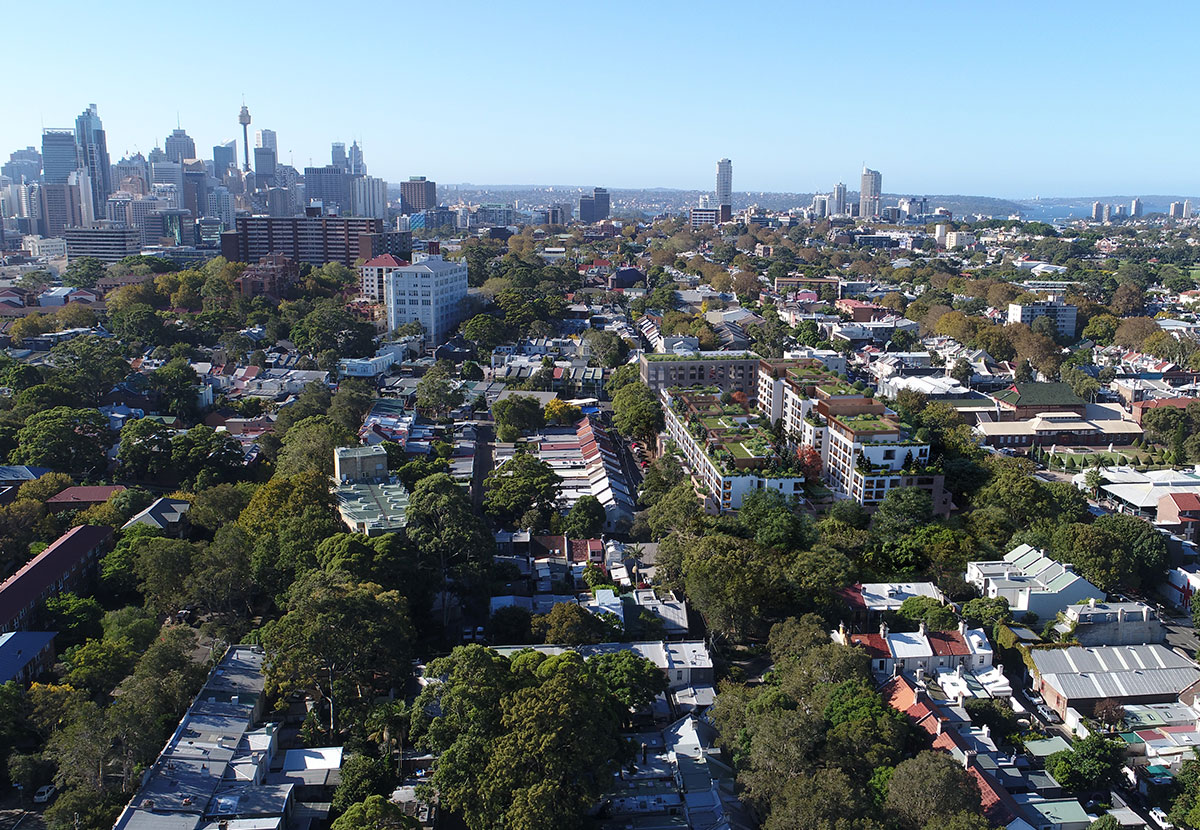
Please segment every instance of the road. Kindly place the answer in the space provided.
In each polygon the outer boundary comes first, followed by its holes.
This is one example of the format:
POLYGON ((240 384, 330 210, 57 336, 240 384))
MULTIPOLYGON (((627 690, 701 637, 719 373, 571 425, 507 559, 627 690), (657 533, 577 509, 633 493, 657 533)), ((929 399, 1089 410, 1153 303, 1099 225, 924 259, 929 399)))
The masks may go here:
POLYGON ((477 511, 481 511, 484 491, 484 480, 493 467, 494 428, 489 422, 476 421, 476 443, 471 490, 474 507, 477 511))

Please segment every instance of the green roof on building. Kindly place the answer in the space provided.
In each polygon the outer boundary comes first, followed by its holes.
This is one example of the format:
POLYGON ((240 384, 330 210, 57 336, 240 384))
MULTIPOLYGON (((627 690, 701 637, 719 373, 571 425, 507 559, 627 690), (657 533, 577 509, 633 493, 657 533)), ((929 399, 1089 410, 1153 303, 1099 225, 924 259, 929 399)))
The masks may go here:
POLYGON ((995 400, 1014 406, 1082 406, 1086 402, 1073 392, 1068 384, 1060 382, 1030 382, 1013 384, 1010 388, 994 394, 995 400))

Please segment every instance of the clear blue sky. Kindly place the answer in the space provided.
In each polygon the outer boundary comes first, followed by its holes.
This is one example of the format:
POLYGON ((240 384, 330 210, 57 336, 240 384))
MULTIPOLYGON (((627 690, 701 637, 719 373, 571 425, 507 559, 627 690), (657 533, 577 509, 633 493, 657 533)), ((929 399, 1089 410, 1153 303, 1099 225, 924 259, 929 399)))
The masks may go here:
POLYGON ((10 1, 2 14, 10 93, 0 109, 0 153, 40 142, 40 127, 67 126, 89 102, 97 103, 114 161, 126 150, 148 151, 176 126, 176 114, 205 157, 213 144, 236 137, 243 93, 257 127, 276 129, 282 162, 328 164, 330 141, 361 141, 370 173, 394 181, 420 173, 442 182, 519 183, 712 188, 716 159, 733 159, 735 190, 827 190, 840 179, 856 190, 862 162, 882 172, 886 192, 953 193, 1006 196, 1200 193, 1193 56, 1200 4, 1147 2, 858 3, 550 2, 206 2, 184 6, 132 0, 118 4, 10 1))

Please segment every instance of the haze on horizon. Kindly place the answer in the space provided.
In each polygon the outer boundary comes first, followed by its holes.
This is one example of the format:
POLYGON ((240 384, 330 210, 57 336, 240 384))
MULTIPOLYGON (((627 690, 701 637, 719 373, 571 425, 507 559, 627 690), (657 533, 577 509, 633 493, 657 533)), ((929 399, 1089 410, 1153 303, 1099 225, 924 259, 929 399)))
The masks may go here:
POLYGON ((826 191, 839 179, 855 191, 863 163, 883 173, 884 192, 988 195, 1006 197, 1200 193, 1200 172, 1190 153, 1200 117, 1186 99, 1186 60, 1200 17, 1197 5, 1021 2, 938 11, 891 3, 778 7, 757 15, 714 3, 571 5, 458 3, 450 15, 427 3, 408 7, 371 0, 332 16, 330 6, 306 1, 277 6, 216 1, 188 14, 165 14, 162 5, 135 0, 114 8, 73 3, 11 4, 5 9, 9 66, 24 68, 0 120, 0 156, 40 141, 41 127, 68 127, 89 102, 98 104, 112 159, 160 145, 179 120, 205 158, 221 141, 242 140, 236 117, 244 96, 256 128, 277 131, 280 161, 298 167, 328 164, 330 142, 359 140, 370 173, 393 182, 418 174, 443 182, 575 184, 627 188, 711 189, 717 158, 733 159, 735 191, 826 191), (46 25, 54 17, 70 22, 61 28, 46 25))

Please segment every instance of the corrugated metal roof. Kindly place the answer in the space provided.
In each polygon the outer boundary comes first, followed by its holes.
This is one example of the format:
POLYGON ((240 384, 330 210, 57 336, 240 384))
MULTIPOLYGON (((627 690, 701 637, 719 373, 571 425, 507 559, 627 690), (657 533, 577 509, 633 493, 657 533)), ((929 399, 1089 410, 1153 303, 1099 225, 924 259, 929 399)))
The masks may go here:
POLYGON ((1200 681, 1200 667, 1159 644, 1145 645, 1033 650, 1032 659, 1043 680, 1069 699, 1131 698, 1177 694, 1200 681))

